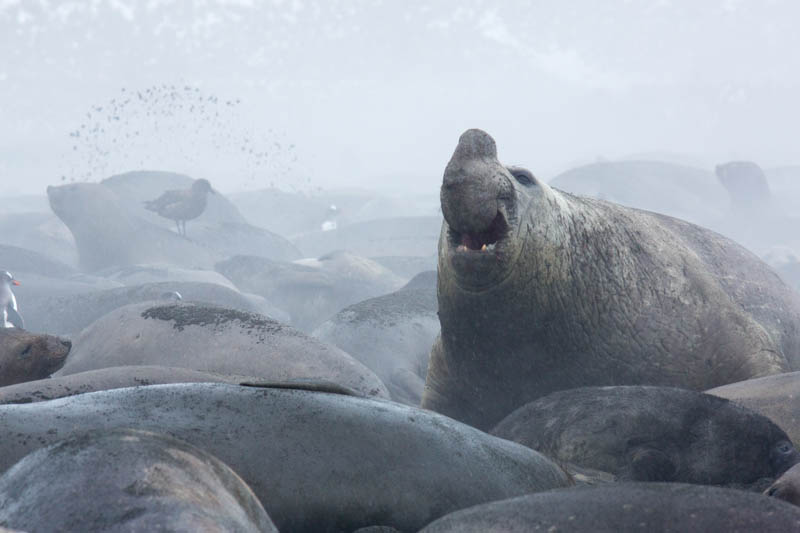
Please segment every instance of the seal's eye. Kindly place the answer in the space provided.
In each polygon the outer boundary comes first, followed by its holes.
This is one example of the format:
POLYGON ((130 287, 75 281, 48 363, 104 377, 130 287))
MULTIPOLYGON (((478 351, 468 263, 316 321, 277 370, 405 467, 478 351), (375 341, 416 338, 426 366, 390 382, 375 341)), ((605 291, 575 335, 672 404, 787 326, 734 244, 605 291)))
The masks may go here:
POLYGON ((535 179, 532 173, 528 170, 523 168, 515 167, 509 167, 508 169, 509 171, 519 183, 525 186, 530 186, 535 184, 535 179))
POLYGON ((780 441, 776 446, 776 448, 779 453, 786 454, 791 453, 794 449, 794 448, 790 442, 786 441, 780 441))

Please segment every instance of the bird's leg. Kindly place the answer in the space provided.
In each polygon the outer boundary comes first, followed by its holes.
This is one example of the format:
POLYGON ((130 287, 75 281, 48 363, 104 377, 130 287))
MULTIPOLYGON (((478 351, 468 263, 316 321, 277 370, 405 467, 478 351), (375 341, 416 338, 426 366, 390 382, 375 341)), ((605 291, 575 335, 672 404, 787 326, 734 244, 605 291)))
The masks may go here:
POLYGON ((186 239, 187 236, 186 231, 186 222, 184 219, 182 222, 183 234, 183 235, 186 239))
POLYGON ((175 220, 177 231, 180 236, 181 233, 180 222, 177 220, 175 220))

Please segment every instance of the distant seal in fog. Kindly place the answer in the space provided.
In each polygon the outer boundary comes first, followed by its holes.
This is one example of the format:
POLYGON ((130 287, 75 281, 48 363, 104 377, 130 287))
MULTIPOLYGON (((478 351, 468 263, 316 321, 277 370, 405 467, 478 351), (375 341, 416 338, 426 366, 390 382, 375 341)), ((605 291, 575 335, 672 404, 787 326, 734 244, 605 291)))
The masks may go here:
POLYGON ((51 207, 56 215, 63 221, 73 234, 78 250, 81 268, 92 271, 104 268, 146 263, 167 263, 193 268, 207 267, 214 263, 216 254, 185 239, 168 230, 158 227, 127 211, 120 200, 112 190, 96 183, 79 183, 47 188, 47 192, 51 207))
POLYGON ((243 294, 233 289, 213 283, 164 281, 163 282, 113 288, 101 290, 83 291, 71 294, 53 295, 43 291, 25 298, 29 329, 62 335, 77 335, 85 328, 104 315, 125 305, 163 299, 163 295, 174 291, 179 292, 183 300, 210 304, 244 311, 266 314, 276 319, 280 319, 283 313, 271 306, 263 298, 243 294))
POLYGON ((0 523, 28 531, 179 531, 184 532, 207 531, 278 532, 252 491, 238 475, 226 465, 201 449, 171 437, 144 431, 120 429, 81 434, 28 455, 0 478, 0 523))
POLYGON ((206 450, 230 466, 249 484, 279 529, 294 532, 340 532, 378 524, 410 532, 451 511, 476 504, 569 485, 569 479, 557 465, 539 453, 518 444, 499 439, 438 414, 389 402, 324 392, 200 383, 118 389, 29 404, 0 406, 0 473, 33 450, 92 429, 134 428, 165 433, 206 450))
POLYGON ((430 349, 439 331, 435 283, 426 288, 416 288, 424 285, 429 275, 421 274, 400 290, 386 295, 373 298, 348 306, 314 330, 313 336, 340 348, 364 364, 376 373, 386 385, 394 401, 416 406, 420 405, 427 369, 430 349))
POLYGON ((249 256, 235 256, 216 264, 215 269, 233 282, 240 290, 260 295, 290 315, 290 324, 305 332, 312 332, 314 328, 347 306, 367 299, 395 291, 403 285, 403 280, 375 261, 344 251, 337 251, 315 258, 308 258, 291 262, 272 261, 263 257, 249 256))
POLYGON ((641 384, 673 386, 700 390, 753 377, 783 372, 800 366, 800 296, 789 289, 769 267, 745 249, 716 233, 670 217, 564 193, 549 187, 525 169, 503 166, 498 160, 494 139, 481 130, 464 132, 444 174, 440 200, 445 218, 439 244, 438 297, 441 334, 432 350, 422 406, 485 429, 491 427, 516 408, 553 391, 581 386, 641 384))
POLYGON ((179 367, 214 373, 246 375, 270 381, 282 381, 298 379, 313 379, 336 383, 370 396, 388 398, 388 392, 379 378, 366 367, 339 349, 325 344, 286 325, 262 315, 197 303, 144 302, 119 308, 94 322, 75 339, 73 350, 58 376, 109 367, 131 365, 157 365, 179 367))
POLYGON ((48 335, 36 334, 14 328, 0 328, 0 387, 45 378, 62 367, 71 347, 71 341, 48 335))
POLYGON ((601 532, 606 533, 645 531, 664 533, 746 532, 779 533, 800 530, 800 510, 783 502, 769 499, 760 494, 724 488, 673 483, 628 483, 590 488, 579 488, 549 491, 480 505, 452 513, 428 525, 419 533, 528 533, 533 531, 567 533, 601 532))
POLYGON ((557 460, 611 473, 624 481, 668 481, 715 485, 747 486, 761 489, 800 460, 800 455, 784 431, 767 418, 721 398, 693 391, 664 387, 619 386, 581 388, 555 392, 517 409, 495 427, 492 434, 533 448, 557 460))

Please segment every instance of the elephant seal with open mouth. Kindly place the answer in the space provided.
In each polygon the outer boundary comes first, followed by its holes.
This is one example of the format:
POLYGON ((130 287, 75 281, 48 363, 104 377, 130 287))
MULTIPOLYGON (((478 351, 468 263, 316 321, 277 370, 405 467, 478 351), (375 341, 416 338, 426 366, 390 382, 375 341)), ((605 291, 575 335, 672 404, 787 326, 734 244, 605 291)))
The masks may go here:
POLYGON ((701 390, 736 381, 795 369, 800 363, 800 299, 757 257, 723 236, 678 219, 556 191, 524 169, 501 165, 494 140, 484 131, 472 129, 463 134, 444 174, 440 197, 444 219, 439 245, 438 298, 441 333, 432 350, 422 406, 486 430, 519 406, 554 391, 582 386, 642 384, 672 386, 701 390))

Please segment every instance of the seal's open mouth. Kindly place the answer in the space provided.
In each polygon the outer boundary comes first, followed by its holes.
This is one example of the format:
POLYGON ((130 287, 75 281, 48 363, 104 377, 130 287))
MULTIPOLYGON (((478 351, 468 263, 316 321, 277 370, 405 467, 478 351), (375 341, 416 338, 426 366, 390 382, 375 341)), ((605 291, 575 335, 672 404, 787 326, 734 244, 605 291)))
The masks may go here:
POLYGON ((451 245, 455 248, 457 252, 494 252, 498 243, 506 237, 510 229, 508 222, 502 212, 498 211, 495 217, 487 229, 479 232, 460 232, 450 227, 448 233, 451 245))

